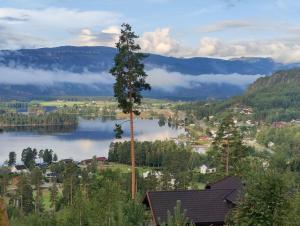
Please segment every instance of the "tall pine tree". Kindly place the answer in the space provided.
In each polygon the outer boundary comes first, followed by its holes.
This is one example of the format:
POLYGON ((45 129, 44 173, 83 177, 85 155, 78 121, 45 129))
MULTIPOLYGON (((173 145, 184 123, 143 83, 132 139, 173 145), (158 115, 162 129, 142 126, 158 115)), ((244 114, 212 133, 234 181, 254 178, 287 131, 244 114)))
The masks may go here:
MULTIPOLYGON (((134 115, 139 115, 138 107, 141 103, 143 90, 150 90, 150 86, 145 80, 147 76, 144 70, 144 64, 140 62, 147 56, 139 52, 140 48, 141 49, 139 45, 135 43, 135 39, 139 37, 132 31, 130 24, 122 24, 121 33, 119 41, 116 45, 118 52, 114 59, 115 65, 111 68, 110 72, 116 79, 114 86, 114 95, 118 102, 118 107, 122 109, 125 114, 129 114, 130 118, 130 125, 131 143, 130 147, 131 153, 132 176, 131 183, 131 187, 132 199, 135 199, 136 193, 136 184, 135 161, 134 134, 134 115)), ((116 125, 116 136, 120 137, 122 133, 121 125, 116 125)))

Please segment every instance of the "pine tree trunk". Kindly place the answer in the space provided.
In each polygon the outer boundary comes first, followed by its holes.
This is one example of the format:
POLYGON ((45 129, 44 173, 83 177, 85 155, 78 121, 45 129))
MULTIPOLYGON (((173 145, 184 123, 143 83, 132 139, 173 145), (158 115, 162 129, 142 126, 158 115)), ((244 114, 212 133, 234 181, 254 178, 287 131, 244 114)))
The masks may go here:
POLYGON ((134 141, 134 135, 133 118, 133 113, 134 112, 130 111, 130 127, 131 143, 130 147, 131 157, 131 169, 132 173, 131 178, 131 187, 132 199, 134 200, 136 197, 136 175, 135 170, 136 172, 135 165, 135 158, 134 141))

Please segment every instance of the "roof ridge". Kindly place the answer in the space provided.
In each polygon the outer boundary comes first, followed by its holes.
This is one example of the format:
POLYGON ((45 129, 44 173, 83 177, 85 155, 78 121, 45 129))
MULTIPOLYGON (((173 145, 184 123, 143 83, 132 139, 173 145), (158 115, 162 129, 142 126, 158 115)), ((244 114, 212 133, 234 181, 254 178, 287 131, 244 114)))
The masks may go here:
POLYGON ((208 185, 212 185, 223 181, 229 178, 234 177, 241 179, 237 176, 233 175, 229 175, 227 176, 226 176, 212 183, 206 184, 208 185))
POLYGON ((212 191, 221 190, 225 190, 234 191, 239 189, 231 188, 214 188, 212 189, 200 189, 196 190, 198 189, 188 190, 170 190, 154 191, 147 191, 147 193, 154 193, 169 192, 191 192, 189 191, 194 192, 212 191))

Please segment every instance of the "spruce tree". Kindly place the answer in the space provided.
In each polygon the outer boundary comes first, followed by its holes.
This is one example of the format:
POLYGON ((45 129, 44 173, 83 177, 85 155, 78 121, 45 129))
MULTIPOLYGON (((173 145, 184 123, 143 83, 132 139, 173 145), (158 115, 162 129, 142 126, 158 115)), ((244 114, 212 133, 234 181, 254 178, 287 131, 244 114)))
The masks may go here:
POLYGON ((11 166, 15 164, 16 162, 16 153, 14 152, 9 152, 9 156, 8 165, 11 166))

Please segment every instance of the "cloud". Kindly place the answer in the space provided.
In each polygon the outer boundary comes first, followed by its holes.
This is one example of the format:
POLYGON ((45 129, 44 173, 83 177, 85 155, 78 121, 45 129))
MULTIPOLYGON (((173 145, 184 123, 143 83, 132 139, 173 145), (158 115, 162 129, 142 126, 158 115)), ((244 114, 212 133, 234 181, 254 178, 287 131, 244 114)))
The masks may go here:
POLYGON ((260 77, 265 75, 243 75, 235 73, 233 74, 212 74, 192 75, 184 74, 177 72, 169 72, 163 69, 156 68, 148 71, 149 76, 146 80, 155 88, 170 92, 174 91, 178 87, 185 88, 189 88, 196 87, 204 83, 208 83, 223 84, 225 83, 239 86, 244 87, 250 84, 260 77))
MULTIPOLYGON (((108 72, 94 73, 89 72, 81 73, 74 73, 63 71, 52 71, 29 68, 20 68, 0 67, 0 84, 11 85, 27 85, 52 86, 61 83, 68 83, 90 85, 105 85, 112 86, 114 79, 108 72)), ((189 75, 176 72, 168 72, 167 70, 159 68, 155 68, 147 71, 149 75, 147 80, 151 85, 154 88, 169 92, 174 91, 177 87, 186 88, 191 88, 196 87, 204 83, 215 83, 219 84, 226 83, 244 87, 263 75, 249 75, 231 74, 227 75, 219 74, 189 75)))
MULTIPOLYGON (((0 8, 0 16, 1 26, 6 28, 12 34, 1 39, 8 39, 14 36, 15 40, 12 46, 9 45, 5 47, 10 49, 14 48, 18 48, 18 42, 19 44, 19 48, 24 47, 24 42, 20 42, 23 36, 32 37, 32 40, 26 40, 30 43, 35 42, 35 46, 43 47, 48 46, 66 45, 69 41, 74 39, 74 34, 78 34, 84 29, 90 29, 90 30, 101 27, 108 27, 114 24, 118 24, 122 16, 118 13, 107 11, 93 11, 91 10, 87 11, 71 9, 61 8, 28 9, 6 8, 0 8), (37 42, 37 40, 47 40, 47 45, 43 42, 37 42)), ((6 40, 6 43, 10 44, 10 40, 6 40)), ((0 43, 0 48, 4 48, 3 47, 0 43)))
POLYGON ((21 85, 41 85, 50 86, 56 83, 72 83, 89 85, 96 84, 113 84, 113 77, 108 74, 104 72, 100 73, 94 73, 88 72, 80 74, 78 73, 74 73, 63 71, 48 71, 39 69, 27 68, 18 68, 0 67, 0 84, 21 85))
POLYGON ((8 16, 0 17, 0 21, 16 22, 24 22, 29 20, 29 18, 25 15, 21 16, 23 17, 16 17, 8 16))
POLYGON ((181 47, 178 41, 171 37, 171 33, 170 35, 171 29, 169 28, 159 28, 152 32, 145 32, 141 37, 139 41, 141 47, 143 51, 153 53, 158 53, 166 55, 177 55, 178 53, 181 49, 181 47))
POLYGON ((223 31, 229 29, 246 28, 252 26, 252 25, 250 22, 237 20, 226 20, 228 21, 223 21, 210 25, 204 27, 200 29, 201 32, 206 33, 216 32, 223 31))
POLYGON ((287 63, 296 62, 300 62, 300 45, 298 41, 293 39, 273 40, 250 41, 230 42, 225 42, 215 38, 207 37, 203 37, 200 41, 198 49, 193 55, 208 56, 227 57, 225 58, 234 57, 238 57, 242 56, 255 57, 259 56, 270 57, 280 62, 287 63))
POLYGON ((79 36, 73 42, 73 44, 77 45, 90 46, 107 46, 114 47, 116 42, 118 41, 120 32, 120 28, 117 26, 110 26, 98 32, 94 32, 91 30, 87 28, 81 30, 79 36))

